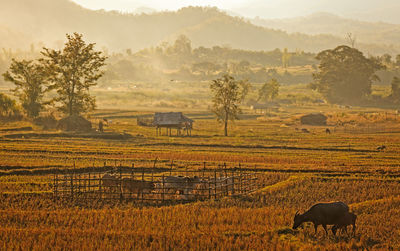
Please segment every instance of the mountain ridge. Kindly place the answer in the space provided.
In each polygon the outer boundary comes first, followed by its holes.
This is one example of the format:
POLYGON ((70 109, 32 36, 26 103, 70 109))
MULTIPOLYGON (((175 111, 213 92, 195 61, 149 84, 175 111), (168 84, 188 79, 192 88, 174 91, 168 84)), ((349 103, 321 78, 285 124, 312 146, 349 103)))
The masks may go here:
MULTIPOLYGON (((27 0, 3 0, 0 10, 0 25, 4 26, 18 34, 16 40, 19 47, 25 42, 24 47, 28 47, 33 42, 44 42, 48 47, 65 40, 65 33, 78 32, 84 34, 85 39, 90 42, 95 42, 101 47, 105 46, 113 51, 122 51, 128 49, 137 50, 155 46, 164 41, 172 41, 181 34, 187 35, 195 46, 203 46, 228 45, 234 48, 252 50, 272 50, 276 48, 287 48, 292 51, 298 49, 313 52, 335 47, 346 42, 343 37, 326 34, 321 34, 308 35, 297 32, 291 34, 287 32, 273 28, 256 25, 243 18, 231 16, 217 8, 205 7, 186 7, 174 12, 161 12, 136 15, 103 10, 95 11, 87 9, 69 0, 37 0, 33 1, 27 0)), ((393 54, 400 53, 400 46, 391 46, 369 43, 359 43, 360 49, 373 54, 389 53, 393 54)), ((13 47, 14 43, 6 43, 0 39, 0 47, 13 47)))

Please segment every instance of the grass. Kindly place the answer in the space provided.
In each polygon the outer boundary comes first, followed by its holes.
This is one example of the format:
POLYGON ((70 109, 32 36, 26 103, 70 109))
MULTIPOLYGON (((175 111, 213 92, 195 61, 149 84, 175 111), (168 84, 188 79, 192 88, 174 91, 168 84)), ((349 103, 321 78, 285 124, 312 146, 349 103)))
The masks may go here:
MULTIPOLYGON (((147 249, 153 250, 222 249, 283 250, 389 249, 400 249, 400 172, 398 159, 400 144, 398 118, 390 112, 388 118, 386 111, 357 108, 348 109, 325 106, 287 106, 272 118, 248 113, 230 127, 230 137, 222 137, 222 127, 206 112, 192 110, 187 113, 196 120, 193 137, 155 137, 155 129, 136 126, 136 116, 152 114, 148 111, 101 110, 92 114, 93 123, 97 118, 108 117, 113 121, 105 130, 132 134, 133 138, 122 140, 84 138, 52 137, 10 138, 4 137, 16 132, 0 132, 0 246, 4 249, 31 249, 35 250, 52 249, 147 249), (172 206, 140 208, 132 204, 109 204, 99 201, 89 205, 62 203, 51 199, 52 172, 77 168, 81 169, 115 165, 143 167, 152 167, 157 157, 156 167, 170 167, 172 159, 174 168, 186 167, 195 169, 202 168, 204 161, 208 167, 226 163, 228 167, 240 166, 261 171, 264 175, 265 187, 251 195, 172 206), (321 228, 315 237, 312 227, 307 224, 297 231, 290 230, 296 210, 304 211, 317 202, 338 200, 346 202, 357 215, 357 235, 353 238, 343 235, 337 237, 325 236, 321 228), (325 127, 308 127, 310 134, 298 132, 295 128, 303 128, 298 121, 298 115, 315 109, 329 113, 329 126, 334 132, 330 135, 325 134, 325 127), (387 145, 387 151, 376 151, 378 145, 387 145), (349 123, 338 126, 338 120, 349 123)), ((28 121, 23 123, 1 124, 0 128, 11 128, 30 125, 28 121)), ((42 133, 38 128, 34 128, 36 133, 42 133)))

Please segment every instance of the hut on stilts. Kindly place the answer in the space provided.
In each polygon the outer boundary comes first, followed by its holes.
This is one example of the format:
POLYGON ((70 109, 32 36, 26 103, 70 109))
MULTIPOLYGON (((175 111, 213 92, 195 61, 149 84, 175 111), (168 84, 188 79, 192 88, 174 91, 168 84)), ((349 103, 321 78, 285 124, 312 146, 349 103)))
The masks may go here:
POLYGON ((176 135, 179 136, 184 135, 191 136, 191 133, 193 126, 194 121, 191 119, 183 115, 182 112, 170 112, 168 113, 155 113, 153 124, 156 128, 156 132, 157 136, 161 135, 162 133, 162 128, 166 128, 167 135, 170 136, 172 135, 172 129, 176 129, 176 135))

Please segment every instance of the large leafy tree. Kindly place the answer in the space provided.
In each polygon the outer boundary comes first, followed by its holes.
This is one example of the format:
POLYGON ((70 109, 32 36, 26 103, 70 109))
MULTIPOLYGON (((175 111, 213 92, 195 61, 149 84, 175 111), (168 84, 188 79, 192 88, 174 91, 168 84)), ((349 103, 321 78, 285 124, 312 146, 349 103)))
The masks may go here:
POLYGON ((10 117, 14 115, 18 115, 19 113, 17 106, 15 101, 6 95, 2 93, 0 93, 0 117, 10 117))
POLYGON ((384 68, 383 64, 372 58, 367 58, 359 51, 357 49, 342 45, 332 50, 326 50, 319 53, 316 58, 320 61, 318 73, 313 74, 314 82, 311 86, 318 91, 331 103, 356 103, 371 95, 371 85, 373 80, 380 80, 375 73, 376 71, 384 68))
POLYGON ((51 84, 51 88, 56 90, 58 95, 53 101, 59 104, 59 109, 66 114, 71 115, 89 111, 95 109, 95 98, 91 96, 89 91, 90 87, 97 85, 97 80, 102 77, 103 73, 101 69, 105 64, 106 57, 102 56, 102 52, 94 50, 95 43, 86 44, 81 35, 75 32, 72 36, 67 34, 67 42, 62 50, 56 50, 45 48, 42 52, 44 57, 41 61, 50 75, 51 84))
POLYGON ((259 90, 259 95, 258 100, 261 100, 267 102, 274 99, 279 93, 280 84, 279 83, 276 79, 271 79, 270 81, 265 83, 259 90))
POLYGON ((46 90, 47 90, 46 85, 47 85, 48 75, 42 65, 30 60, 29 61, 25 60, 19 61, 13 59, 11 64, 9 70, 4 73, 3 76, 5 80, 14 83, 16 87, 12 90, 15 96, 17 96, 19 99, 23 108, 28 116, 32 118, 38 116, 43 106, 43 96, 46 90))
POLYGON ((211 82, 210 88, 213 95, 212 101, 213 101, 212 111, 216 114, 218 121, 223 122, 224 126, 224 135, 228 137, 228 122, 238 119, 238 115, 241 111, 239 105, 243 101, 249 90, 250 84, 246 81, 237 81, 231 76, 227 74, 220 78, 216 79, 211 82))

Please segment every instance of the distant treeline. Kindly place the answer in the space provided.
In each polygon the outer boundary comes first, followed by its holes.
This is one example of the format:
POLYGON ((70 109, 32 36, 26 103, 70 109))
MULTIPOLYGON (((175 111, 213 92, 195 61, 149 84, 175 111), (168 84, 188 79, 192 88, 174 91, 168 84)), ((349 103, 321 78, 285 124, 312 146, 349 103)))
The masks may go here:
POLYGON ((116 80, 143 81, 165 80, 196 81, 202 81, 214 79, 228 72, 233 76, 255 82, 264 82, 269 79, 274 78, 283 83, 306 83, 311 81, 311 73, 318 63, 313 53, 306 53, 302 51, 290 52, 286 49, 283 50, 277 49, 270 51, 254 51, 229 48, 229 46, 215 46, 211 48, 202 47, 192 48, 191 42, 187 37, 182 35, 174 43, 170 44, 165 42, 158 46, 145 49, 135 53, 128 49, 123 53, 109 55, 108 66, 106 73, 103 79, 103 83, 108 83, 116 80))

